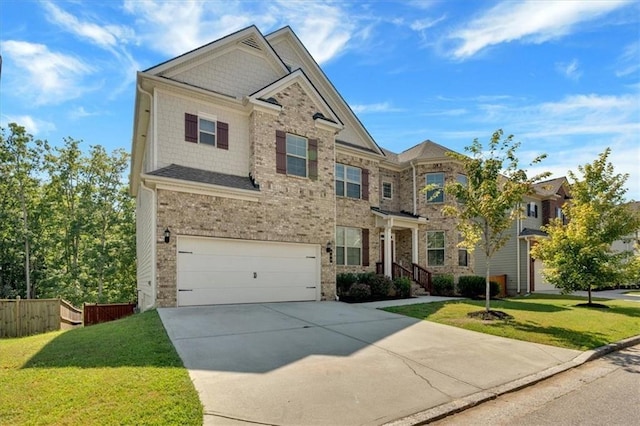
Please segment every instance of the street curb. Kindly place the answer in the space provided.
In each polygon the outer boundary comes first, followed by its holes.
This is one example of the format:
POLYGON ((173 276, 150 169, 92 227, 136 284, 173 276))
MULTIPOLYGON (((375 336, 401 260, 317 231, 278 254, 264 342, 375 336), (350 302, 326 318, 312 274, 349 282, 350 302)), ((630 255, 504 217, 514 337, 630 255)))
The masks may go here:
POLYGON ((563 372, 571 369, 615 351, 621 350, 640 343, 640 334, 620 341, 599 347, 595 349, 583 352, 572 360, 516 380, 478 392, 426 410, 386 423, 385 426, 410 426, 427 424, 468 409, 485 402, 495 399, 499 396, 525 388, 563 372))

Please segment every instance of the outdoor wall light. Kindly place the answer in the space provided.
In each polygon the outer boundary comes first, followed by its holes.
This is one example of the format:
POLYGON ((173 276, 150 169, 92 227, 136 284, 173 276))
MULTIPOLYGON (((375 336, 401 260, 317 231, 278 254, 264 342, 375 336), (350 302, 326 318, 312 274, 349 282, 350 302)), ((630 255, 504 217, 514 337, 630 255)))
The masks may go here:
POLYGON ((170 238, 171 234, 169 229, 167 228, 165 228, 164 233, 164 241, 165 243, 169 243, 170 242, 170 238))
POLYGON ((329 257, 330 263, 333 263, 333 250, 331 242, 329 241, 326 245, 326 252, 329 253, 329 257))

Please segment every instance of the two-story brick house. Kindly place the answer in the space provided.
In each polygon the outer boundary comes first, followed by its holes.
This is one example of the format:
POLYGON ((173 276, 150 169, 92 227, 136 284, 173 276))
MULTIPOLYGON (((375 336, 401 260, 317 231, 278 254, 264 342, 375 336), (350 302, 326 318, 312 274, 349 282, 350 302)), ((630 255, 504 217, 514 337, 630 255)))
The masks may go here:
POLYGON ((306 300, 333 300, 336 295, 336 272, 377 270, 391 276, 393 265, 458 274, 472 271, 468 256, 456 248, 457 239, 452 220, 440 217, 439 209, 444 199, 430 200, 421 190, 426 184, 459 178, 457 165, 445 155, 446 149, 429 141, 396 155, 379 147, 289 27, 264 36, 254 25, 137 74, 130 184, 130 191, 137 200, 138 293, 140 307, 306 300))

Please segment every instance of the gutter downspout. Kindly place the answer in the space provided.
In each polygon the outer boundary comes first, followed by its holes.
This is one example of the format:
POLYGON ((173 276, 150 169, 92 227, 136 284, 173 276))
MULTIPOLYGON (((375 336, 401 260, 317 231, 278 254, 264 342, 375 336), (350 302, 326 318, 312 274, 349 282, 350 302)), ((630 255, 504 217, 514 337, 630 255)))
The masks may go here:
POLYGON ((413 216, 417 215, 417 199, 416 178, 416 171, 415 166, 413 160, 410 163, 412 168, 413 180, 413 216))
MULTIPOLYGON (((149 141, 148 129, 149 125, 153 120, 153 125, 154 127, 153 132, 153 136, 155 139, 155 126, 156 122, 154 118, 155 110, 155 99, 152 94, 141 87, 140 83, 137 83, 137 89, 142 93, 149 97, 149 122, 147 126, 146 132, 147 136, 146 140, 149 141)), ((156 151, 155 147, 156 146, 152 147, 154 156, 153 161, 153 167, 156 168, 156 151)))

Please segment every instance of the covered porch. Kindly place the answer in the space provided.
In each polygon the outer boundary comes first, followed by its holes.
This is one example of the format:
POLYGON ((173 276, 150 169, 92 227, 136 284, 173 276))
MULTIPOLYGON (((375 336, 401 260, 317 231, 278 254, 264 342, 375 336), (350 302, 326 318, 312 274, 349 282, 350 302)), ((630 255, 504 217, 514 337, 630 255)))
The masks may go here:
POLYGON ((383 274, 392 279, 404 276, 408 277, 427 291, 431 291, 431 273, 419 264, 419 228, 427 224, 427 218, 404 212, 396 212, 388 211, 377 208, 371 208, 376 220, 375 225, 379 231, 380 247, 379 260, 376 264, 376 273, 383 274))

